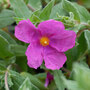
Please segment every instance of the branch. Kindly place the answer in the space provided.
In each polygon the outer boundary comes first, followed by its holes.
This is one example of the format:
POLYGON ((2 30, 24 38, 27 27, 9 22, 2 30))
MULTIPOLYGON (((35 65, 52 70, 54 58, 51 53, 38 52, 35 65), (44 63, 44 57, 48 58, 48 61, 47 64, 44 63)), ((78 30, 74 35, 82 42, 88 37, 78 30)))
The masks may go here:
POLYGON ((11 1, 7 0, 8 5, 7 8, 11 7, 10 6, 10 2, 11 1))
POLYGON ((9 90, 8 83, 7 79, 8 81, 8 71, 11 67, 11 66, 10 64, 7 68, 6 72, 5 73, 5 86, 6 90, 9 90))
POLYGON ((27 5, 29 9, 33 12, 35 11, 34 7, 33 9, 32 6, 29 4, 27 5))
POLYGON ((81 23, 81 25, 86 26, 84 28, 78 31, 77 36, 78 38, 80 36, 83 31, 88 30, 90 31, 90 25, 86 23, 81 23))
POLYGON ((72 73, 67 69, 63 67, 61 69, 66 72, 67 72, 70 77, 70 73, 72 73))

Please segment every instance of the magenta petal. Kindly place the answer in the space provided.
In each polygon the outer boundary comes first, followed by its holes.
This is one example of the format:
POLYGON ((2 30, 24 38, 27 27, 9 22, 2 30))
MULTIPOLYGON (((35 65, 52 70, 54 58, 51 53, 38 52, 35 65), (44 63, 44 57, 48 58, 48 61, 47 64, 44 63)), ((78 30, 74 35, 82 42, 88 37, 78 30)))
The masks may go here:
POLYGON ((42 63, 43 61, 43 57, 42 53, 43 49, 40 45, 35 42, 35 43, 32 44, 32 43, 29 45, 27 49, 25 54, 26 54, 28 62, 29 67, 37 69, 42 63))
POLYGON ((46 88, 49 84, 49 79, 47 78, 46 78, 44 87, 45 86, 46 88))
POLYGON ((23 20, 19 22, 19 23, 15 28, 15 34, 16 38, 17 38, 22 41, 28 43, 30 43, 33 39, 33 35, 35 37, 37 34, 35 26, 28 20, 23 20))
POLYGON ((58 34, 55 36, 51 37, 51 38, 50 42, 51 40, 50 45, 54 48, 55 48, 60 52, 64 52, 68 50, 69 49, 70 49, 75 46, 76 33, 73 31, 68 30, 64 30, 64 31, 61 32, 63 33, 58 34))
POLYGON ((57 69, 61 69, 59 68, 63 67, 63 65, 66 61, 67 58, 66 57, 64 53, 63 52, 59 52, 55 49, 52 49, 54 48, 47 46, 49 47, 45 47, 44 50, 44 56, 45 66, 49 69, 56 70, 57 69))
POLYGON ((51 75, 48 71, 47 76, 45 81, 45 85, 44 86, 46 87, 50 84, 53 79, 53 75, 51 75))
POLYGON ((54 20, 46 20, 48 21, 44 21, 39 24, 38 27, 39 30, 43 36, 50 36, 55 34, 65 29, 65 28, 62 22, 54 20))

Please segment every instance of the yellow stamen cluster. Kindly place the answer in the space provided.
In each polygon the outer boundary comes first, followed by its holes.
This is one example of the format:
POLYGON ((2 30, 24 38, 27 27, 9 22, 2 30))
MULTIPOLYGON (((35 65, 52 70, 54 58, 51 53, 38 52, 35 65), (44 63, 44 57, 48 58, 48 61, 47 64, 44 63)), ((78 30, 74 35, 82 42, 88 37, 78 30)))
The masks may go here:
POLYGON ((40 40, 40 42, 42 46, 46 46, 49 45, 49 41, 48 37, 42 37, 40 40))

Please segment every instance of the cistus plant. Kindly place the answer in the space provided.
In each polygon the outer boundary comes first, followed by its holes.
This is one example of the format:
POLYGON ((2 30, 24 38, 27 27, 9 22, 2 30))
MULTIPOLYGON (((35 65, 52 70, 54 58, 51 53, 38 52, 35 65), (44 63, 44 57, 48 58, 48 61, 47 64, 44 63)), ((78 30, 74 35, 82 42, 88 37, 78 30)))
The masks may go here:
POLYGON ((90 64, 90 20, 89 5, 87 9, 83 6, 82 5, 86 5, 86 1, 88 5, 88 0, 86 0, 85 4, 83 4, 84 0, 79 0, 76 2, 72 1, 74 2, 71 2, 67 0, 1 0, 0 3, 0 57, 0 90, 90 90, 90 68, 89 70, 90 64))
POLYGON ((27 43, 31 43, 30 44, 27 49, 25 54, 26 54, 28 62, 28 65, 32 68, 33 68, 37 69, 42 63, 44 59, 46 68, 53 70, 60 69, 62 67, 66 60, 67 59, 64 53, 63 52, 67 51, 67 50, 72 48, 76 45, 75 44, 76 35, 74 31, 64 30, 65 27, 64 26, 62 23, 63 22, 53 20, 49 20, 41 22, 38 26, 38 28, 34 28, 36 27, 28 20, 24 20, 20 21, 18 25, 15 28, 15 35, 18 39, 27 43))

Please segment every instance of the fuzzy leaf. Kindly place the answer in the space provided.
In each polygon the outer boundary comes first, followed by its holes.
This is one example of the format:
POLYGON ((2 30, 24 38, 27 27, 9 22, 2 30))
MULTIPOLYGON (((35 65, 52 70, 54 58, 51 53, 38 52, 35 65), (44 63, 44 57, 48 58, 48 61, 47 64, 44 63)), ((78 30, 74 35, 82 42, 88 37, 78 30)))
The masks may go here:
POLYGON ((9 44, 7 40, 2 36, 0 34, 0 58, 6 59, 10 59, 13 55, 14 54, 10 51, 9 47, 9 44))
POLYGON ((0 35, 1 35, 6 39, 8 39, 6 40, 10 43, 8 44, 18 44, 16 42, 9 34, 2 30, 0 30, 0 35))
POLYGON ((62 79, 63 74, 62 73, 60 70, 55 70, 54 73, 54 78, 56 85, 58 89, 59 90, 65 90, 65 86, 62 79))
POLYGON ((62 0, 62 5, 64 9, 68 12, 73 12, 74 16, 75 19, 80 21, 80 18, 79 13, 74 5, 70 2, 66 0, 62 0))
POLYGON ((90 31, 86 30, 88 31, 85 31, 85 36, 88 46, 89 51, 90 49, 90 31))
POLYGON ((11 6, 12 6, 17 17, 24 18, 26 19, 30 17, 32 12, 30 12, 30 11, 27 7, 23 0, 10 0, 11 6))
POLYGON ((16 56, 25 56, 25 52, 27 48, 26 47, 22 45, 18 45, 10 44, 10 48, 11 50, 15 55, 16 56))
POLYGON ((52 10, 50 16, 51 19, 57 18, 57 14, 59 14, 61 16, 66 15, 66 13, 64 9, 62 7, 61 3, 57 4, 52 8, 52 10))
POLYGON ((90 90, 90 72, 89 68, 85 67, 84 65, 78 64, 74 64, 74 70, 75 74, 74 72, 74 78, 77 82, 78 86, 82 89, 80 90, 90 90))
POLYGON ((11 88, 14 90, 18 90, 20 85, 23 83, 24 79, 20 74, 14 71, 10 70, 9 72, 12 80, 13 86, 11 88))
POLYGON ((41 7, 41 4, 40 0, 29 0, 29 4, 35 9, 41 9, 42 5, 41 7))
POLYGON ((14 24, 14 18, 13 20, 14 15, 15 15, 13 11, 5 9, 4 10, 3 9, 1 13, 0 11, 0 28, 3 28, 7 26, 12 24, 13 22, 14 24))
POLYGON ((47 90, 47 87, 46 89, 41 81, 40 81, 34 76, 28 73, 22 72, 24 73, 21 73, 22 76, 27 77, 29 78, 33 85, 34 85, 40 89, 41 90, 47 90))
POLYGON ((80 16, 80 20, 83 22, 88 22, 86 21, 90 20, 90 14, 87 10, 87 9, 82 6, 78 5, 77 3, 73 3, 73 5, 77 8, 77 12, 78 11, 80 16))
POLYGON ((51 1, 47 4, 47 5, 42 11, 39 17, 41 20, 48 20, 50 17, 51 11, 54 4, 54 0, 53 0, 51 1))
POLYGON ((27 77, 19 88, 19 90, 40 90, 38 88, 31 83, 28 77, 27 77))

